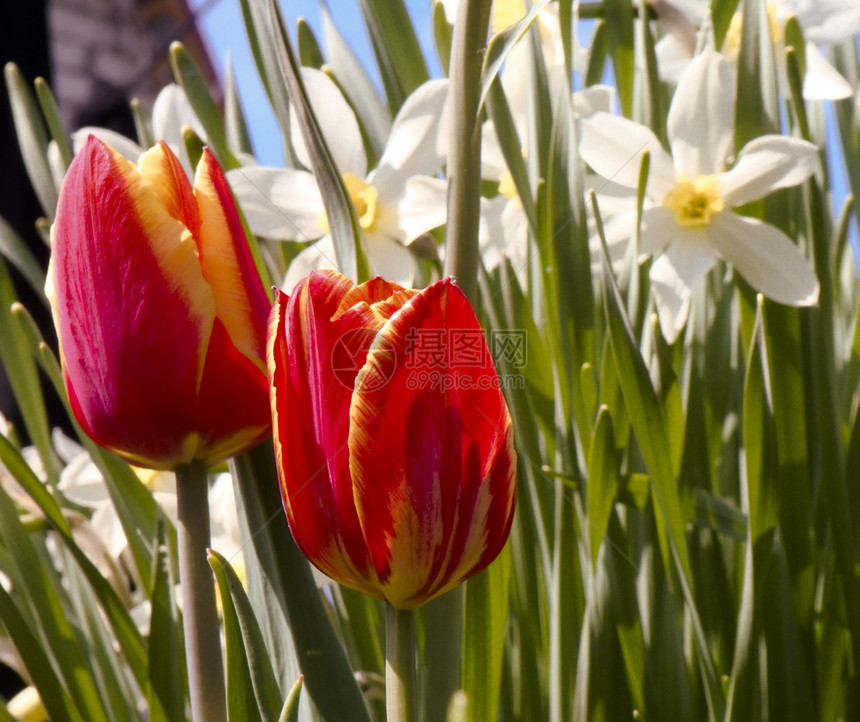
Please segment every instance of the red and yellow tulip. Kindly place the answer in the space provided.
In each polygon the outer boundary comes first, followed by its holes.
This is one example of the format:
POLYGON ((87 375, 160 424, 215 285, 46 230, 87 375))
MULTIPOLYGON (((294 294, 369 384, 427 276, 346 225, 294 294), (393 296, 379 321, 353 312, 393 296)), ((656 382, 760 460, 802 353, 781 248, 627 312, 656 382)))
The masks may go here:
POLYGON ((265 331, 270 302, 252 260, 231 193, 219 165, 208 151, 203 152, 192 186, 176 156, 163 143, 144 153, 136 166, 92 135, 70 166, 62 187, 52 234, 52 254, 46 291, 51 300, 70 405, 79 423, 94 440, 137 465, 167 469, 196 460, 210 465, 259 443, 270 433, 265 362, 265 331))
POLYGON ((377 278, 359 286, 335 271, 316 271, 297 285, 291 297, 280 293, 270 315, 267 353, 275 446, 286 513, 295 541, 314 565, 339 582, 403 609, 413 609, 449 590, 489 564, 502 549, 510 530, 515 504, 516 463, 511 420, 480 326, 467 299, 449 278, 421 290, 409 290, 377 278), (457 340, 468 338, 468 357, 457 357, 457 340))

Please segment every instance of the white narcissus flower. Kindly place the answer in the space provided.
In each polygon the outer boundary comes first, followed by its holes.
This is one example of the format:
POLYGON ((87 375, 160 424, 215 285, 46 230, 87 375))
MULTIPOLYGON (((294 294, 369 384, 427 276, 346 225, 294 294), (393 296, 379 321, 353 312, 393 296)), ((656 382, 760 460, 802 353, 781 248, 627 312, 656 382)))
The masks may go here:
MULTIPOLYGON (((668 114, 667 127, 671 156, 650 129, 625 119, 600 112, 581 121, 580 154, 599 175, 630 188, 637 187, 642 155, 647 150, 650 155, 650 170, 645 191, 647 203, 641 220, 640 253, 661 255, 654 261, 650 273, 661 327, 667 340, 673 343, 686 321, 693 287, 719 258, 729 262, 755 288, 775 301, 793 306, 813 305, 818 298, 818 280, 806 259, 789 237, 772 225, 734 213, 731 209, 761 198, 778 189, 800 184, 814 172, 818 162, 818 148, 805 141, 779 135, 762 136, 743 146, 730 170, 725 166, 732 149, 734 108, 732 74, 722 56, 708 49, 694 59, 680 80, 668 114)), ((631 215, 629 233, 634 230, 631 215)))
MULTIPOLYGON (((324 138, 351 197, 367 242, 369 259, 375 272, 390 280, 408 282, 414 271, 414 260, 406 245, 422 234, 443 224, 446 219, 447 183, 435 176, 444 163, 444 112, 447 96, 447 80, 431 80, 416 89, 404 103, 393 123, 386 146, 376 168, 369 172, 359 125, 352 110, 333 81, 321 71, 305 68, 302 72, 305 85, 324 138)), ((250 166, 228 172, 228 178, 253 233, 276 240, 322 240, 298 254, 288 272, 283 286, 290 292, 295 282, 316 268, 335 267, 335 258, 322 199, 312 173, 305 170, 250 166)), ((297 158, 307 168, 311 165, 299 128, 295 125, 293 134, 297 158)))
MULTIPOLYGON (((804 32, 805 41, 806 72, 803 82, 803 96, 808 99, 835 100, 850 97, 853 91, 847 80, 825 59, 817 46, 837 45, 860 30, 860 3, 856 0, 767 0, 766 6, 777 62, 780 85, 784 94, 788 93, 784 31, 787 20, 793 15, 804 32)), ((668 32, 655 46, 661 78, 674 83, 692 58, 696 44, 696 31, 703 23, 711 6, 709 0, 655 0, 654 4, 668 32)), ((721 51, 730 59, 736 58, 739 47, 741 14, 736 12, 721 51)))

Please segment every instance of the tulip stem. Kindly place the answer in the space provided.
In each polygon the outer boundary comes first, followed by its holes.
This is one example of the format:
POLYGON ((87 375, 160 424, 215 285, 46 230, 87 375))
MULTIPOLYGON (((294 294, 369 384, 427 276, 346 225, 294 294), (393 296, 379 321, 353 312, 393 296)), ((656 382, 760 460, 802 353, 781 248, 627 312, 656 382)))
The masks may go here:
POLYGON ((415 652, 415 611, 399 609, 386 602, 386 722, 411 722, 416 719, 415 710, 416 663, 415 652))
POLYGON ((210 528, 207 469, 202 463, 193 462, 176 467, 179 563, 183 610, 183 624, 192 718, 193 722, 226 722, 226 697, 219 628, 215 597, 214 577, 207 560, 207 550, 210 545, 210 528))
POLYGON ((477 284, 479 263, 478 236, 480 212, 481 164, 481 119, 479 115, 482 64, 489 21, 491 0, 472 0, 459 3, 452 40, 450 79, 450 119, 448 165, 448 218, 446 226, 446 251, 445 274, 455 276, 459 287, 474 305, 477 301, 477 284))

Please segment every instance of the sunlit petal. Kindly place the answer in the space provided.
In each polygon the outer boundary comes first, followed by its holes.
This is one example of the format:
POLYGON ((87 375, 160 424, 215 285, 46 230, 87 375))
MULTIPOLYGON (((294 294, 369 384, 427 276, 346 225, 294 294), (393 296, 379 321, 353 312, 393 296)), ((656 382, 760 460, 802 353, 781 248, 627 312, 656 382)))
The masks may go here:
MULTIPOLYGON (((635 189, 638 185, 643 152, 647 150, 650 155, 650 169, 648 181, 648 194, 656 199, 662 198, 674 185, 676 175, 672 159, 662 146, 654 133, 644 126, 627 119, 599 112, 580 120, 580 154, 585 162, 599 175, 620 185, 635 189)), ((600 187, 595 187, 596 192, 600 192, 600 187)))
POLYGON ((769 135, 754 139, 740 151, 737 162, 731 170, 720 175, 717 181, 726 206, 738 206, 758 199, 778 189, 797 185, 807 179, 815 170, 818 164, 818 148, 810 142, 799 139, 775 135, 769 135))
POLYGON ((651 286, 655 296, 657 312, 662 333, 669 343, 674 343, 685 323, 688 315, 693 286, 716 264, 716 258, 707 244, 704 232, 699 232, 698 237, 690 241, 673 243, 652 265, 650 271, 651 286))
POLYGON ((720 256, 731 263, 750 285, 772 299, 781 303, 797 306, 813 305, 817 302, 819 284, 810 264, 790 238, 777 228, 753 218, 742 217, 728 212, 719 215, 715 220, 709 233, 710 243, 720 256))
POLYGON ((278 240, 313 240, 325 233, 319 221, 325 210, 313 175, 303 170, 260 167, 245 167, 226 172, 228 179, 250 228, 255 235, 278 240))
POLYGON ((734 121, 734 88, 730 68, 721 55, 707 48, 693 60, 680 78, 667 119, 667 131, 677 172, 693 178, 698 176, 721 172, 732 149, 734 121))
POLYGON ((853 92, 850 84, 825 58, 814 44, 806 43, 806 61, 807 67, 803 85, 803 96, 808 99, 831 100, 838 100, 850 97, 853 92))
MULTIPOLYGON (((336 84, 324 72, 305 66, 302 70, 302 79, 312 108, 319 124, 323 136, 337 168, 340 173, 351 173, 362 178, 367 174, 367 161, 360 129, 353 110, 336 84)), ((291 113, 291 132, 296 154, 302 164, 309 170, 312 166, 302 131, 295 113, 291 113)))

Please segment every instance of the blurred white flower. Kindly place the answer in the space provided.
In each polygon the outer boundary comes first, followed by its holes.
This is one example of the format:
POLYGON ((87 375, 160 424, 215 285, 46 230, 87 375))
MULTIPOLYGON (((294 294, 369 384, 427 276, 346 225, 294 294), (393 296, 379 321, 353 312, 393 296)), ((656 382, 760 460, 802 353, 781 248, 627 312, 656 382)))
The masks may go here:
MULTIPOLYGON (((508 168, 493 124, 489 121, 484 125, 482 145, 482 179, 498 183, 498 194, 486 201, 482 209, 480 243, 483 260, 486 267, 491 269, 498 265, 503 257, 510 258, 514 270, 523 278, 527 263, 529 222, 520 197, 508 168)), ((612 106, 613 90, 610 86, 595 85, 573 94, 573 111, 576 118, 583 118, 600 111, 609 112, 612 106)), ((515 125, 521 139, 526 137, 525 99, 513 97, 511 105, 515 125)), ((528 154, 528 148, 522 147, 522 153, 525 158, 528 154)))
MULTIPOLYGON (((80 456, 75 459, 63 470, 58 487, 70 501, 93 510, 90 526, 113 560, 120 562, 128 550, 128 542, 103 477, 94 463, 85 451, 80 456)), ((209 493, 211 540, 210 546, 221 553, 239 569, 243 568, 237 511, 230 474, 222 473, 217 476, 211 484, 209 493)), ((151 493, 166 517, 175 525, 177 520, 176 480, 172 472, 135 468, 135 472, 151 493)))
MULTIPOLYGON (((375 272, 389 279, 408 282, 414 272, 414 260, 406 245, 422 234, 443 224, 446 219, 447 183, 435 176, 444 163, 446 80, 432 80, 417 88, 407 99, 394 120, 386 146, 376 168, 370 171, 358 122, 353 111, 340 91, 330 78, 320 71, 306 68, 302 72, 305 85, 324 137, 351 197, 367 242, 369 259, 375 272)), ((268 238, 283 240, 321 240, 299 253, 290 268, 283 286, 289 291, 295 282, 314 269, 335 267, 335 258, 322 199, 312 173, 305 170, 250 166, 228 172, 228 178, 253 233, 268 238)), ((307 168, 312 167, 299 128, 295 125, 293 135, 297 158, 307 168)))
MULTIPOLYGON (((156 141, 164 141, 179 158, 188 175, 192 178, 191 165, 182 136, 182 126, 189 126, 202 140, 207 137, 182 88, 176 84, 168 84, 159 93, 153 105, 151 121, 153 135, 156 141)), ((145 149, 136 142, 113 130, 92 126, 85 126, 72 133, 73 147, 75 154, 82 148, 88 136, 92 134, 112 147, 127 159, 136 163, 145 149)))
MULTIPOLYGON (((808 99, 835 100, 850 97, 853 91, 847 80, 825 59, 818 46, 829 46, 838 44, 860 31, 860 4, 855 0, 767 0, 766 9, 776 56, 780 87, 784 95, 788 93, 784 30, 786 21, 793 16, 803 30, 805 41, 806 72, 803 82, 803 96, 808 99)), ((660 77, 669 82, 676 82, 693 56, 697 42, 697 30, 705 23, 710 7, 709 0, 654 0, 654 4, 668 33, 655 44, 660 77)), ((740 42, 741 16, 739 11, 733 18, 721 52, 730 60, 736 60, 740 42)))
MULTIPOLYGON (((694 59, 680 80, 668 114, 667 128, 671 154, 666 151, 650 129, 623 118, 599 112, 581 121, 580 155, 601 176, 625 187, 636 188, 643 152, 650 153, 650 170, 645 191, 647 200, 641 224, 640 253, 649 255, 664 251, 651 265, 650 275, 663 335, 673 343, 687 319, 693 285, 721 258, 729 262, 755 288, 778 302, 798 306, 815 304, 819 286, 812 268, 792 240, 776 227, 732 212, 732 208, 759 199, 775 190, 800 184, 814 172, 818 162, 817 147, 803 140, 776 135, 759 137, 742 148, 732 168, 726 169, 733 142, 734 93, 731 72, 724 58, 708 49, 694 59)), ((627 237, 633 233, 635 215, 627 215, 627 237)))

